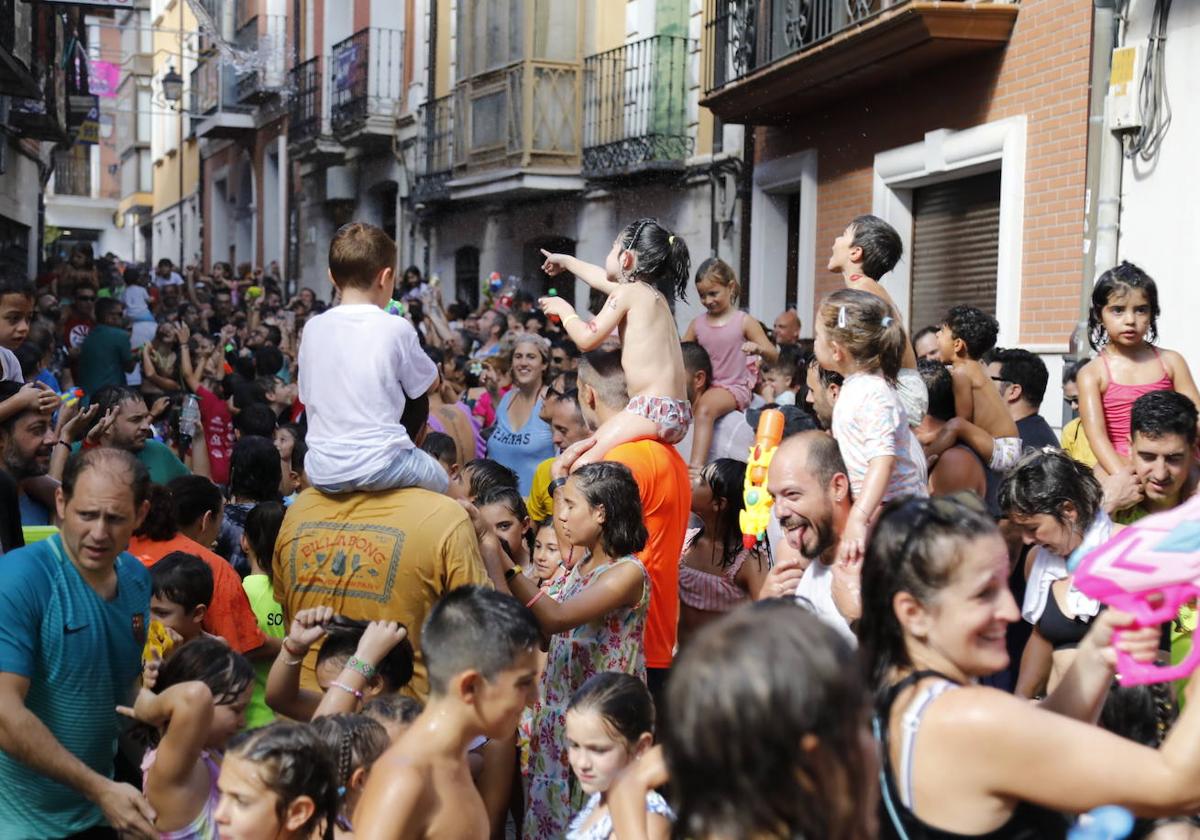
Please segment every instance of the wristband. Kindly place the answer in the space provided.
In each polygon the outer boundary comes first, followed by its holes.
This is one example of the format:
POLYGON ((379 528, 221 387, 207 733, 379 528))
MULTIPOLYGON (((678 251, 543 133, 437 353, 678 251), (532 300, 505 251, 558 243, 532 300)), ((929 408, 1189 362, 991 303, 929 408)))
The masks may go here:
POLYGON ((355 656, 351 656, 344 667, 358 673, 368 681, 372 680, 376 675, 377 671, 376 667, 371 665, 355 656))
POLYGON ((330 682, 330 687, 335 687, 344 691, 354 696, 359 700, 363 700, 363 692, 337 681, 330 682))
POLYGON ((581 317, 576 313, 572 312, 572 313, 563 319, 562 324, 565 327, 567 323, 571 322, 572 319, 581 320, 581 317))
POLYGON ((290 638, 286 636, 281 644, 281 648, 287 651, 292 656, 302 658, 307 654, 307 649, 303 648, 298 652, 289 645, 290 638))
POLYGON ((70 442, 60 438, 60 439, 55 442, 55 445, 62 445, 68 448, 70 451, 74 445, 70 442))
POLYGON ((304 658, 288 658, 282 654, 286 653, 281 648, 281 653, 280 658, 284 665, 291 667, 299 666, 302 662, 304 658))
POLYGON ((524 572, 523 568, 519 565, 515 565, 504 572, 504 579, 506 583, 511 582, 516 577, 524 572))
POLYGON ((539 599, 545 595, 547 590, 544 588, 539 588, 536 594, 525 604, 526 608, 531 608, 539 599))

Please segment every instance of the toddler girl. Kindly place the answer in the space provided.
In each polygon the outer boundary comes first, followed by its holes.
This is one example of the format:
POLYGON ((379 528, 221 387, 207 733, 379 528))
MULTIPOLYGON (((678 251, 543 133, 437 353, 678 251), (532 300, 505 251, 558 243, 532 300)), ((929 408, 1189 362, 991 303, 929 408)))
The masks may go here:
MULTIPOLYGON (((653 741, 654 705, 646 686, 639 680, 626 674, 607 672, 590 677, 571 698, 566 715, 566 740, 571 768, 588 800, 572 821, 566 835, 567 840, 611 840, 615 835, 607 800, 607 792, 620 773, 649 750, 653 741)), ((665 801, 656 791, 646 792, 644 836, 653 840, 667 840, 675 816, 665 801)))
POLYGON ((696 288, 706 312, 692 321, 682 340, 698 342, 707 352, 712 364, 712 381, 697 401, 695 408, 695 426, 689 466, 695 475, 707 463, 715 422, 733 410, 743 411, 749 405, 755 377, 750 369, 748 355, 758 355, 772 363, 779 355, 758 321, 736 307, 740 287, 732 268, 721 259, 711 258, 702 263, 696 274, 696 288))
POLYGON ((608 294, 607 302, 592 320, 584 322, 569 303, 559 297, 544 297, 538 302, 545 314, 559 319, 565 332, 583 353, 600 347, 616 329, 619 333, 629 402, 624 410, 600 426, 593 436, 570 447, 562 455, 563 464, 583 465, 600 461, 614 446, 639 439, 656 438, 669 445, 684 438, 693 417, 686 391, 686 375, 673 314, 666 293, 682 300, 685 295, 690 262, 686 243, 652 219, 642 219, 628 225, 617 237, 602 269, 569 255, 544 253, 547 259, 541 269, 551 277, 567 270, 595 289, 608 294))
POLYGON ((157 814, 155 826, 164 840, 211 840, 216 837, 217 782, 220 771, 220 751, 244 724, 244 714, 254 687, 254 671, 249 661, 215 638, 200 637, 177 648, 157 671, 157 677, 147 676, 132 708, 118 706, 118 710, 144 724, 155 747, 147 752, 142 762, 144 794, 157 814))
POLYGON ((359 714, 335 714, 312 721, 312 727, 329 749, 336 760, 340 808, 336 821, 336 838, 353 837, 350 819, 356 806, 372 765, 389 745, 388 733, 381 724, 369 717, 359 714))
POLYGON ((882 502, 903 495, 927 496, 923 465, 913 461, 907 418, 894 387, 906 341, 902 326, 891 316, 889 306, 877 296, 855 290, 842 290, 829 295, 819 306, 814 353, 821 367, 839 373, 845 378, 833 410, 832 429, 847 469, 854 504, 844 530, 838 552, 839 560, 856 562, 863 556, 869 523, 882 502))
POLYGON ((1102 274, 1094 288, 1089 316, 1089 342, 1099 355, 1079 372, 1077 379, 1080 412, 1083 428, 1100 467, 1111 475, 1128 465, 1132 405, 1139 396, 1156 390, 1176 390, 1200 406, 1200 397, 1186 362, 1178 352, 1157 349, 1153 343, 1157 337, 1156 320, 1160 312, 1156 284, 1145 272, 1131 263, 1124 262, 1102 274))
POLYGON ((216 822, 223 840, 333 840, 339 807, 337 774, 334 761, 327 746, 309 725, 278 722, 268 726, 244 733, 231 741, 222 764, 218 785, 220 797, 216 812, 216 822))

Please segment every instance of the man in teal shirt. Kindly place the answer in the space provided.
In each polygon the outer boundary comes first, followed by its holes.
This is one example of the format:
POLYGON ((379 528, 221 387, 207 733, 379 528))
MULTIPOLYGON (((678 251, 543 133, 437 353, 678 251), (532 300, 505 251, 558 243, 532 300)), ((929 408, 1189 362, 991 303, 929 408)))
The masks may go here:
POLYGON ((90 331, 81 348, 78 366, 79 374, 79 385, 90 399, 105 386, 126 384, 125 374, 133 370, 136 362, 132 354, 130 334, 122 326, 124 318, 124 308, 121 301, 109 298, 101 298, 96 304, 97 325, 90 331))
POLYGON ((141 668, 141 655, 149 622, 150 578, 145 566, 125 551, 132 533, 146 514, 150 480, 144 467, 126 451, 100 447, 70 457, 55 501, 62 523, 60 535, 7 554, 0 566, 0 834, 13 840, 63 838, 87 832, 89 837, 156 837, 153 809, 135 787, 113 781, 113 763, 121 720, 115 706, 130 703, 141 668))
POLYGON ((95 434, 90 437, 99 445, 127 450, 146 467, 153 483, 166 484, 176 477, 189 475, 190 472, 169 447, 151 437, 151 415, 141 394, 132 388, 122 385, 105 387, 93 396, 92 403, 98 407, 95 434))

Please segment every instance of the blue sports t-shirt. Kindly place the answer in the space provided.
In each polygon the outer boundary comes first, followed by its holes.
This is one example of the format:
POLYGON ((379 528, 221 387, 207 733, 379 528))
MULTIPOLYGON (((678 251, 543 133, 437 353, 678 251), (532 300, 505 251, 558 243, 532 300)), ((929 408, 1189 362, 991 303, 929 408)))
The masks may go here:
MULTIPOLYGON (((31 680, 24 705, 45 724, 61 745, 102 776, 111 777, 121 719, 114 708, 131 700, 149 620, 150 574, 135 557, 123 552, 116 560, 117 592, 113 600, 105 602, 82 578, 63 550, 60 534, 9 553, 0 561, 0 672, 18 674, 31 680)), ((75 790, 44 776, 0 751, 0 833, 7 840, 41 840, 68 836, 104 822, 100 809, 75 790)))

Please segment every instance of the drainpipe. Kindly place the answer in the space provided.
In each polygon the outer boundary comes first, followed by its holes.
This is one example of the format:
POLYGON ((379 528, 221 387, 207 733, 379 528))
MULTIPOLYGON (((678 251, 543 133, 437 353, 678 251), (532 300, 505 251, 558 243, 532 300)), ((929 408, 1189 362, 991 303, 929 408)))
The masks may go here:
POLYGON ((1090 355, 1086 332, 1087 314, 1091 305, 1091 293, 1097 275, 1116 264, 1118 244, 1123 157, 1120 140, 1106 128, 1105 102, 1108 89, 1112 51, 1117 45, 1119 19, 1116 14, 1116 0, 1093 0, 1093 13, 1091 70, 1086 182, 1085 245, 1080 296, 1080 319, 1071 336, 1069 356, 1078 359, 1090 355))
MULTIPOLYGON (((436 127, 436 93, 438 34, 438 0, 428 0, 429 15, 427 61, 426 120, 424 128, 426 139, 424 148, 427 164, 428 156, 432 152, 436 127)), ((423 244, 422 265, 425 278, 430 275, 430 265, 431 251, 430 244, 431 230, 428 207, 422 212, 417 213, 423 233, 423 244)), ((420 172, 423 162, 418 159, 416 163, 416 171, 420 172)))

